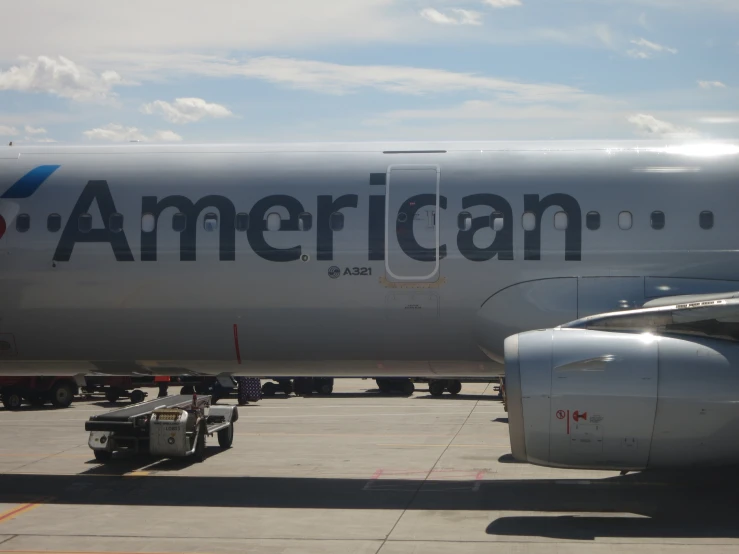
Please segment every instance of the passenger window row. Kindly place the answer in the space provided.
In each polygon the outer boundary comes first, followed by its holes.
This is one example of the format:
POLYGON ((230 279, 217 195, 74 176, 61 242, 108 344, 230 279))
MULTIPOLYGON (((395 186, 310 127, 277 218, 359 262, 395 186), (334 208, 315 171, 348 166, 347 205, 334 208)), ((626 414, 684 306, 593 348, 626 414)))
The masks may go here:
MULTIPOLYGON (((279 231, 282 226, 282 218, 278 212, 271 212, 265 217, 267 231, 279 231)), ((593 231, 601 228, 601 214, 596 211, 588 211, 585 218, 586 228, 593 231)), ((472 216, 467 210, 459 213, 457 220, 458 229, 468 232, 472 227, 472 216)), ((187 215, 179 212, 172 217, 172 229, 179 233, 184 232, 187 226, 187 215)), ((653 211, 650 216, 650 224, 653 229, 660 230, 664 228, 666 223, 665 213, 659 211, 653 211)), ((712 229, 714 225, 714 215, 712 211, 702 211, 699 215, 699 227, 705 230, 712 229)), ((62 224, 61 214, 53 213, 47 217, 47 230, 53 233, 60 232, 62 224)), ((16 217, 16 231, 24 233, 30 230, 31 220, 30 214, 22 213, 16 217)), ((329 226, 332 231, 341 231, 344 227, 344 215, 340 212, 334 212, 329 217, 329 226)), ((123 214, 115 213, 109 217, 108 227, 112 232, 117 233, 123 231, 123 214)), ((623 230, 631 229, 633 225, 633 217, 630 211, 623 211, 618 214, 618 227, 623 230)), ((217 231, 219 218, 216 213, 210 212, 203 217, 204 230, 209 231, 217 231)), ((156 217, 150 213, 142 214, 141 229, 145 232, 154 232, 156 225, 156 217)), ((489 218, 489 227, 497 232, 504 228, 504 215, 499 212, 493 212, 489 218)), ((241 232, 249 230, 249 213, 236 213, 235 230, 241 232)), ((568 216, 564 211, 554 213, 554 229, 565 231, 568 227, 568 216)), ((80 214, 78 221, 78 230, 84 233, 92 230, 92 214, 80 214)), ((536 227, 536 215, 531 212, 525 212, 522 217, 522 226, 525 231, 533 231, 536 227)), ((298 230, 307 231, 312 228, 312 214, 304 212, 298 215, 298 230)))

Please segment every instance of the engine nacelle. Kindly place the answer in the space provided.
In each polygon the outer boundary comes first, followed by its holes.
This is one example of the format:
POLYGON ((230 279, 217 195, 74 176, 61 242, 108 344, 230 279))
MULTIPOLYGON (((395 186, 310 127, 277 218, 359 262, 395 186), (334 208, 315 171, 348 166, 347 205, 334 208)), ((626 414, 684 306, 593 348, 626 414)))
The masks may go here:
POLYGON ((727 341, 689 337, 683 338, 574 329, 550 329, 520 333, 505 340, 506 383, 510 438, 513 456, 518 460, 551 467, 602 469, 643 469, 649 467, 682 467, 698 465, 718 465, 739 463, 739 344, 727 341))

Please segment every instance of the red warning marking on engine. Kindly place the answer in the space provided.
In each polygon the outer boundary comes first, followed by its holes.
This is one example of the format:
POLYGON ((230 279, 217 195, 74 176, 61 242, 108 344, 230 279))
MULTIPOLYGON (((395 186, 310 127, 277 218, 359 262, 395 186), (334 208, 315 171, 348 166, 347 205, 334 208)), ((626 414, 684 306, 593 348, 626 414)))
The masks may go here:
POLYGON ((0 239, 2 238, 6 231, 6 223, 4 218, 0 215, 0 239))
POLYGON ((556 413, 556 417, 561 420, 565 418, 566 416, 566 412, 563 410, 558 410, 556 413))
POLYGON ((581 413, 578 412, 580 411, 577 411, 573 412, 573 420, 576 422, 582 419, 587 421, 587 412, 581 413))

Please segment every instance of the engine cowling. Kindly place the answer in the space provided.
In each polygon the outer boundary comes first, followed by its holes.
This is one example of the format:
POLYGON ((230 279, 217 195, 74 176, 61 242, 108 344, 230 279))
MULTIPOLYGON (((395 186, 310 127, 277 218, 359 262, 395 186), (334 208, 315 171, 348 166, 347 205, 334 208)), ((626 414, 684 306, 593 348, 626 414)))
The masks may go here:
POLYGON ((739 463, 739 345, 730 341, 569 329, 549 329, 513 335, 505 340, 506 388, 508 401, 509 431, 513 456, 518 460, 551 467, 602 469, 642 469, 650 467, 677 467, 739 463))

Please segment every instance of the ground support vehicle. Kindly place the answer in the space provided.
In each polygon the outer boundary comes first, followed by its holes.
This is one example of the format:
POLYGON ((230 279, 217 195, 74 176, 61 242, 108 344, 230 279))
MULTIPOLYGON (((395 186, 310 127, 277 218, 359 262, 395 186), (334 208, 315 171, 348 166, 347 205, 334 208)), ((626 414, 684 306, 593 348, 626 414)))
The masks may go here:
POLYGON ((123 451, 138 453, 148 453, 153 456, 171 458, 192 456, 197 462, 204 461, 206 437, 216 435, 221 449, 231 448, 234 436, 234 422, 238 420, 238 410, 236 406, 212 406, 210 395, 179 395, 150 400, 142 403, 93 416, 86 422, 85 429, 90 432, 88 443, 98 461, 105 462, 112 459, 114 452, 123 451))
POLYGON ((11 410, 19 409, 25 400, 33 406, 42 406, 50 402, 54 407, 65 408, 71 405, 74 397, 79 391, 78 385, 74 379, 69 377, 0 377, 0 398, 5 408, 11 410))

